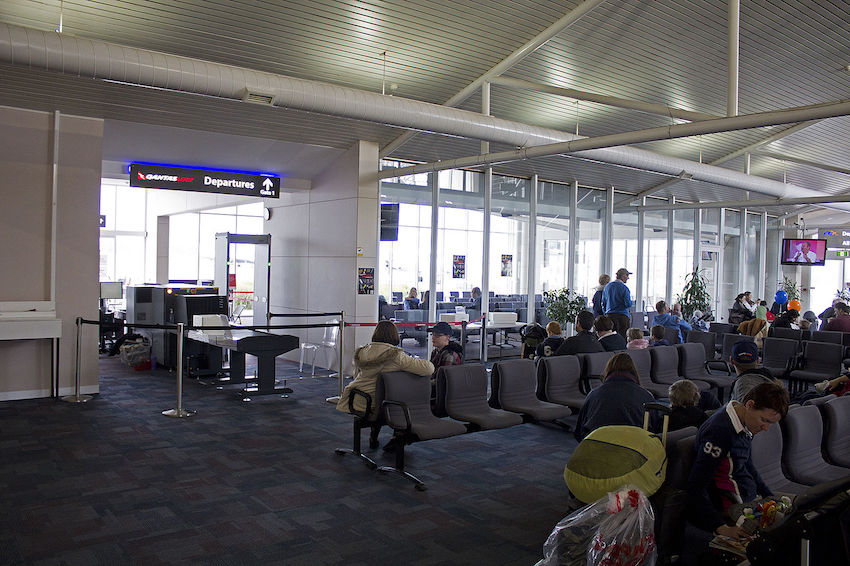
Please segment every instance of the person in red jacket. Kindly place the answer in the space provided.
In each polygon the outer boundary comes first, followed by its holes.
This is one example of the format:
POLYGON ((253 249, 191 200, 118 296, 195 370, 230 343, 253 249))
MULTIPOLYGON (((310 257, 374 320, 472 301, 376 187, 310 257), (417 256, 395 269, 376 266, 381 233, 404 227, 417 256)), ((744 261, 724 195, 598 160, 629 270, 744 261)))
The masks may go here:
POLYGON ((824 330, 831 331, 850 332, 850 308, 844 302, 839 302, 834 305, 836 316, 827 323, 824 330))

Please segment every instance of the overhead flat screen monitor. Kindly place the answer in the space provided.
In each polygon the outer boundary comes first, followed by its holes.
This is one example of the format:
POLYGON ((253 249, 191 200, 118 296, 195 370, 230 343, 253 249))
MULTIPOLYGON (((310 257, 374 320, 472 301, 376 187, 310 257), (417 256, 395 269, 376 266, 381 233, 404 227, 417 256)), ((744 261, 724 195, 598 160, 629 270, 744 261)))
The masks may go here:
POLYGON ((100 282, 100 299, 123 299, 123 283, 119 281, 117 282, 100 282))
POLYGON ((783 239, 782 244, 782 248, 781 263, 787 265, 824 265, 826 257, 827 241, 819 239, 783 239))

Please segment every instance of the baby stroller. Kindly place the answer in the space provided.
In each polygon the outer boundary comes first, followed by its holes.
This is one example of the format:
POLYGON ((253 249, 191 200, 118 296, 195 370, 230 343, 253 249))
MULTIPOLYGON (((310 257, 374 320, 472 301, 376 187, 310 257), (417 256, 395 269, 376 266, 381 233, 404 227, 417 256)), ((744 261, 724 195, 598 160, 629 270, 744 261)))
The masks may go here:
POLYGON ((543 342, 547 336, 546 330, 540 325, 536 323, 532 323, 524 326, 520 329, 520 335, 522 339, 522 348, 521 357, 524 358, 534 359, 537 346, 543 342))

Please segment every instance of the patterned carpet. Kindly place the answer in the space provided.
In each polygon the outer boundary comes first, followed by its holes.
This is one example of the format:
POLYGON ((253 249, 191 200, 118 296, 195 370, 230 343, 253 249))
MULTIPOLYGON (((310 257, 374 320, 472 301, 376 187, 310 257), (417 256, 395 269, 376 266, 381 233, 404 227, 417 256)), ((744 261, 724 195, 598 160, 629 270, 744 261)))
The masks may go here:
MULTIPOLYGON (((176 406, 176 377, 166 371, 136 372, 109 358, 101 360, 100 394, 83 406, 46 399, 0 403, 0 564, 54 565, 195 564, 232 565, 287 564, 533 565, 542 555, 543 543, 556 522, 566 514, 566 491, 561 472, 576 443, 571 434, 552 428, 527 424, 500 431, 488 431, 408 446, 407 468, 428 484, 428 491, 418 492, 401 476, 374 473, 352 456, 337 457, 332 449, 351 446, 351 419, 324 401, 338 389, 334 378, 288 378, 294 393, 287 398, 266 395, 244 403, 232 392, 189 381, 184 386, 184 407, 198 411, 195 417, 173 420, 160 413, 176 406)), ((297 375, 297 366, 279 360, 277 376, 297 375)), ((376 451, 379 463, 392 463, 392 457, 376 451)))

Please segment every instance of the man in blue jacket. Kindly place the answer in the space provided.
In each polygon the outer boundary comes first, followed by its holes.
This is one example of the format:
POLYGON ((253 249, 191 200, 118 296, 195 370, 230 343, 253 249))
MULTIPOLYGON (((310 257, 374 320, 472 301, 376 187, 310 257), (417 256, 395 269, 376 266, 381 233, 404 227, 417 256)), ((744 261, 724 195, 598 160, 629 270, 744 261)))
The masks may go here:
POLYGON ((678 316, 671 314, 671 309, 664 300, 657 302, 655 306, 657 313, 653 320, 653 325, 659 325, 668 328, 674 328, 678 330, 679 338, 679 343, 684 343, 684 337, 681 330, 691 331, 693 327, 678 316))
POLYGON ((764 383, 755 387, 746 394, 742 402, 730 401, 723 409, 719 409, 700 427, 695 440, 696 457, 688 479, 687 490, 690 495, 688 506, 688 515, 691 522, 701 529, 736 539, 747 536, 742 527, 732 524, 726 512, 732 504, 753 501, 757 495, 768 496, 773 494, 762 480, 751 459, 751 440, 754 435, 767 429, 786 415, 789 403, 789 394, 782 386, 772 383, 764 383))
POLYGON ((633 304, 630 296, 630 292, 626 284, 631 273, 625 268, 620 268, 616 273, 616 279, 608 283, 603 290, 602 297, 602 303, 604 314, 613 320, 616 332, 625 338, 627 330, 630 326, 630 310, 633 304))

